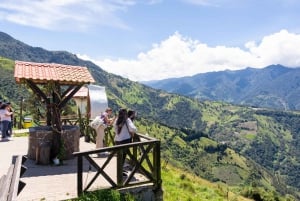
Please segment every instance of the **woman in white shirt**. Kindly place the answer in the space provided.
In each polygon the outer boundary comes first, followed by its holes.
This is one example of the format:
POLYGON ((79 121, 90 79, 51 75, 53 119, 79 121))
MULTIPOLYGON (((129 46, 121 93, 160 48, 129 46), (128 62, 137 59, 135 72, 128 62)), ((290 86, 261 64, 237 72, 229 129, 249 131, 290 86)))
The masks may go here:
POLYGON ((132 138, 135 132, 136 134, 137 130, 137 129, 131 120, 128 118, 127 111, 126 109, 120 109, 118 115, 118 116, 114 124, 115 133, 116 133, 114 140, 115 140, 116 145, 129 143, 132 142, 132 138))
MULTIPOLYGON (((118 113, 117 119, 115 120, 114 125, 115 132, 116 134, 114 140, 116 145, 131 143, 133 135, 137 132, 137 129, 133 123, 129 117, 128 119, 127 110, 125 109, 120 109, 118 113)), ((125 150, 125 154, 123 154, 123 161, 124 163, 126 156, 126 152, 129 150, 125 150)))

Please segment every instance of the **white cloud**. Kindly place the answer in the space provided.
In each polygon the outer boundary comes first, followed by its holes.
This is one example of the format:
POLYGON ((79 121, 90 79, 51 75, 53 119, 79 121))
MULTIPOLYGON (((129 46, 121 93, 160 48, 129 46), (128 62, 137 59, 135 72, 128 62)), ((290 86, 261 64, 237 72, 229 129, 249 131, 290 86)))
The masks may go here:
POLYGON ((280 64, 285 65, 291 67, 300 67, 300 34, 289 33, 287 30, 281 30, 280 32, 264 37, 259 45, 256 45, 254 41, 246 44, 251 54, 260 58, 262 66, 263 65, 276 64, 280 64))
POLYGON ((62 0, 20 0, 16 1, 6 0, 1 0, 0 7, 0 20, 4 20, 18 24, 50 30, 78 30, 83 31, 90 27, 97 25, 102 25, 122 28, 127 29, 127 25, 119 18, 114 14, 118 11, 126 10, 128 6, 134 6, 137 0, 62 0))
MULTIPOLYGON (((138 54, 136 59, 132 60, 122 59, 106 59, 95 61, 94 62, 105 70, 112 73, 117 74, 135 81, 141 81, 163 79, 174 77, 190 76, 195 74, 229 69, 234 70, 242 69, 248 67, 262 68, 274 64, 281 64, 290 67, 300 67, 300 34, 289 33, 286 29, 279 32, 266 36, 259 42, 250 41, 245 44, 245 50, 238 47, 228 47, 222 46, 210 47, 196 40, 184 37, 177 32, 165 40, 158 44, 154 44, 151 50, 138 54)), ((79 55, 79 57, 91 60, 86 56, 79 55)))

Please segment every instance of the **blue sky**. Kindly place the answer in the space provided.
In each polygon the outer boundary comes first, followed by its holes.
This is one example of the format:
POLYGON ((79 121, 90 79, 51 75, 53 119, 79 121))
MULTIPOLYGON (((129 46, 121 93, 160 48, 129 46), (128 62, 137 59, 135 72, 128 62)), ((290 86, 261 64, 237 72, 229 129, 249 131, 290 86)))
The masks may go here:
POLYGON ((290 67, 300 67, 300 1, 296 0, 29 0, 0 0, 0 30, 29 45, 50 50, 64 50, 76 54, 81 58, 93 61, 106 71, 123 76, 135 81, 141 81, 195 75, 193 74, 230 69, 235 70, 251 67, 260 68, 273 64, 280 64, 290 67))

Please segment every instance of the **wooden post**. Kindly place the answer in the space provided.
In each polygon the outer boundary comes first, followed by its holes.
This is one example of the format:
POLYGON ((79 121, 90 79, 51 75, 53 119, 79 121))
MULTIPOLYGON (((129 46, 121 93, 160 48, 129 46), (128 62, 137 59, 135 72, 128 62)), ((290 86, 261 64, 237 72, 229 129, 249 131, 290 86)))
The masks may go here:
MULTIPOLYGON (((139 146, 134 146, 133 149, 133 154, 136 159, 138 159, 138 150, 139 146)), ((141 141, 139 136, 137 136, 139 135, 135 133, 133 137, 133 142, 140 142, 141 141)))
POLYGON ((82 176, 83 172, 83 162, 82 155, 78 155, 77 158, 78 163, 77 166, 77 192, 78 198, 81 194, 82 196, 83 190, 82 176))
MULTIPOLYGON (((54 128, 53 133, 53 141, 51 155, 51 159, 52 159, 59 156, 62 146, 64 146, 61 141, 62 122, 61 121, 61 108, 58 107, 58 106, 60 102, 60 98, 57 94, 61 94, 60 87, 58 83, 55 83, 55 86, 52 93, 53 100, 52 109, 52 118, 51 120, 53 128, 54 128)), ((62 154, 59 159, 61 161, 63 158, 62 154)))
POLYGON ((22 127, 22 119, 23 113, 22 115, 23 111, 23 98, 21 95, 20 106, 20 112, 19 121, 18 128, 21 129, 22 127))
POLYGON ((120 187, 123 185, 123 156, 124 152, 123 154, 123 149, 118 149, 117 154, 117 186, 120 187))
POLYGON ((160 141, 157 141, 155 144, 154 148, 153 149, 153 167, 154 165, 153 169, 154 171, 153 173, 155 181, 155 189, 157 189, 157 190, 161 188, 161 182, 162 184, 161 175, 161 170, 160 153, 160 141))

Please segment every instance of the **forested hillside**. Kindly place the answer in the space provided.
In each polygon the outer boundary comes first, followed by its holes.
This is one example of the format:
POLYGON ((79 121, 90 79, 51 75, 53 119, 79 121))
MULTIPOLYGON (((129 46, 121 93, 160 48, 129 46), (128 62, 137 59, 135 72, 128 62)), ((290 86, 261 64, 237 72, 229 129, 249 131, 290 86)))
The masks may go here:
POLYGON ((78 59, 75 55, 65 52, 53 52, 31 47, 6 36, 5 41, 0 33, 0 53, 7 58, 0 59, 0 69, 9 77, 6 81, 10 88, 2 88, 4 77, 0 76, 1 90, 1 96, 10 100, 17 107, 19 97, 29 93, 22 87, 16 86, 13 77, 14 60, 45 62, 49 63, 54 62, 73 65, 87 66, 97 83, 106 87, 110 106, 115 110, 124 107, 137 110, 139 115, 137 125, 141 133, 147 133, 161 140, 163 164, 171 164, 216 183, 227 185, 230 190, 250 198, 258 197, 262 200, 286 200, 293 199, 288 195, 300 196, 299 175, 300 160, 299 149, 299 141, 300 126, 297 113, 282 112, 237 106, 220 102, 200 101, 154 89, 106 72, 91 62, 78 59), (23 48, 26 52, 18 53, 17 48, 23 48))

